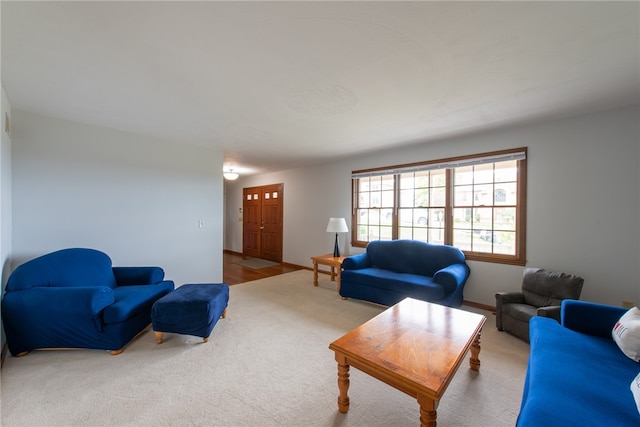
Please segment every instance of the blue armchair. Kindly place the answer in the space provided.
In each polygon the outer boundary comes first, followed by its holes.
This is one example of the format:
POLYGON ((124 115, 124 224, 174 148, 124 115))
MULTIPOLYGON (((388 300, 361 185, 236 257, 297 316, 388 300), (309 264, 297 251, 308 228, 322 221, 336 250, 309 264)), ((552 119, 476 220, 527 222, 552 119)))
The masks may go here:
POLYGON ((159 267, 112 267, 112 261, 105 253, 92 249, 72 248, 58 251, 41 256, 18 266, 9 277, 2 302, 2 318, 9 351, 13 356, 21 356, 34 349, 51 348, 81 348, 110 350, 112 354, 120 354, 127 343, 147 327, 151 321, 151 308, 154 302, 174 289, 173 281, 164 280, 164 271, 159 267))

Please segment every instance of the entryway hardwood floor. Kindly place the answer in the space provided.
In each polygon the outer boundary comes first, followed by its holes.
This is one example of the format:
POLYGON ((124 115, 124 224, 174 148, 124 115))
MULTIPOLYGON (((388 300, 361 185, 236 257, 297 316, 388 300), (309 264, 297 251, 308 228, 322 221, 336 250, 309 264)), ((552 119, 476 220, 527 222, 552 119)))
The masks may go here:
POLYGON ((261 269, 253 269, 236 264, 234 263, 247 258, 241 254, 232 252, 224 251, 223 258, 223 281, 228 284, 232 285, 260 279, 286 273, 303 269, 302 267, 289 264, 281 264, 277 266, 269 267, 261 269))

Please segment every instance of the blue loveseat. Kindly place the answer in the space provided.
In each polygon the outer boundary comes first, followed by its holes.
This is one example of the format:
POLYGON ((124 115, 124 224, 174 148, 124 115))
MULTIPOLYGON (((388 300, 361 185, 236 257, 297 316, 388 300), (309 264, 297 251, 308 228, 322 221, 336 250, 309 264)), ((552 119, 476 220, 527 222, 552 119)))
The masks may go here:
POLYGON ((640 371, 640 365, 626 356, 612 339, 612 328, 627 309, 575 300, 563 300, 561 308, 561 324, 551 318, 536 316, 530 320, 530 354, 521 407, 517 422, 517 427, 559 426, 640 426, 640 416, 630 389, 631 382, 640 371))
POLYGON ((345 298, 355 298, 389 306, 393 305, 408 297, 455 307, 461 306, 463 301, 463 289, 470 272, 461 250, 452 246, 431 244, 414 240, 392 240, 390 241, 372 241, 367 245, 366 252, 345 258, 342 265, 340 295, 345 298))
POLYGON ((150 313, 154 302, 174 289, 174 282, 164 280, 164 271, 159 267, 113 267, 110 257, 104 253, 93 249, 72 248, 58 251, 41 256, 18 266, 9 277, 2 302, 2 318, 8 346, 12 355, 19 356, 35 349, 48 348, 82 348, 110 350, 117 355, 128 342, 151 323, 150 313))

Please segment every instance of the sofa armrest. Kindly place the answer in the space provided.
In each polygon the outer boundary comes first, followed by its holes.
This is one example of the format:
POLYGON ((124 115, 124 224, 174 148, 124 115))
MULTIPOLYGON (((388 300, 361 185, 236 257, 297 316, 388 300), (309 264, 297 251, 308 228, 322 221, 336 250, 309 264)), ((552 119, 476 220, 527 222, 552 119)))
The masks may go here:
POLYGON ((538 316, 551 318, 555 320, 560 324, 561 318, 561 308, 560 304, 555 306, 549 306, 539 307, 537 310, 537 314, 538 316))
POLYGON ((434 282, 443 286, 447 294, 454 292, 458 287, 465 283, 468 276, 469 269, 465 264, 456 263, 439 270, 434 274, 433 279, 434 282))
POLYGON ((562 301, 561 310, 561 324, 567 328, 579 332, 610 339, 612 338, 611 334, 614 326, 619 319, 627 310, 626 308, 600 304, 584 301, 567 299, 562 301))
POLYGON ((164 277, 164 272, 161 267, 152 266, 148 267, 113 267, 112 269, 118 286, 143 285, 159 283, 163 281, 164 277))
POLYGON ((346 270, 352 270, 361 269, 369 267, 369 258, 366 253, 362 253, 356 255, 350 256, 344 259, 342 263, 342 268, 346 270))

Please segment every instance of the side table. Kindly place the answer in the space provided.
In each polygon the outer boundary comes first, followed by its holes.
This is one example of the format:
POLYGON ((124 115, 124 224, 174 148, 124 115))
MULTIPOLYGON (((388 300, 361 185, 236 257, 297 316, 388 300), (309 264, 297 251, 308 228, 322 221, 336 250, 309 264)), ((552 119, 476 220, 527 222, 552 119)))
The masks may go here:
POLYGON ((349 256, 334 257, 333 254, 323 254, 325 255, 314 256, 310 258, 313 262, 314 282, 314 286, 318 286, 318 265, 320 264, 329 266, 331 269, 331 280, 336 282, 337 291, 339 292, 340 288, 340 282, 342 266, 343 260, 349 256))

